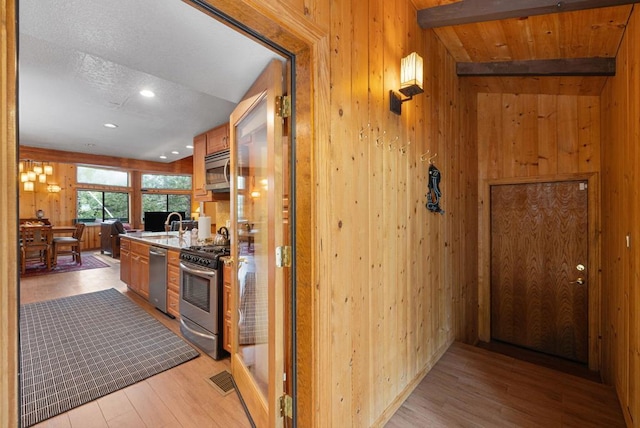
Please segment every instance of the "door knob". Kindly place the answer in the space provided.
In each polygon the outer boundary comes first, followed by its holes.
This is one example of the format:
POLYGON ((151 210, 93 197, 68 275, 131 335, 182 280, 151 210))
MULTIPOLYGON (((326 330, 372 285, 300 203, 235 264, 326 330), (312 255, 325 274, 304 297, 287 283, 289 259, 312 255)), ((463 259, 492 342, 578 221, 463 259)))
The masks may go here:
POLYGON ((573 284, 584 285, 585 281, 584 278, 580 277, 575 281, 569 282, 573 284))

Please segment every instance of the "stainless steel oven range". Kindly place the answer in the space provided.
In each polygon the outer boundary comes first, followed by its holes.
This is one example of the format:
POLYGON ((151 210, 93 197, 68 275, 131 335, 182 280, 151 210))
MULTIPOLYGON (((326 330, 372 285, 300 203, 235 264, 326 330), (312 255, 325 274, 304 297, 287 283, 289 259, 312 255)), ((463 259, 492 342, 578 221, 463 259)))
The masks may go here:
POLYGON ((188 248, 183 248, 180 253, 180 297, 179 306, 181 331, 184 337, 193 343, 216 360, 226 357, 228 353, 223 349, 222 328, 223 319, 222 306, 222 262, 219 258, 230 254, 229 246, 193 246, 188 248))

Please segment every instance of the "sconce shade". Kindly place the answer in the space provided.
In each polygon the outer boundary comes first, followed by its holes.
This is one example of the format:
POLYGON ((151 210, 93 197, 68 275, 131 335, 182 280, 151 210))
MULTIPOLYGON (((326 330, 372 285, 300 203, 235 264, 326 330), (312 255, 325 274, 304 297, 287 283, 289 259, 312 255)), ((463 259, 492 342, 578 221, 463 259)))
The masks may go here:
POLYGON ((53 184, 47 186, 47 191, 50 193, 57 193, 61 191, 61 190, 60 186, 53 184))
POLYGON ((38 175, 43 173, 43 168, 41 167, 43 166, 35 165, 33 167, 33 172, 34 172, 38 175))
POLYGON ((20 173, 20 181, 24 183, 25 182, 29 181, 28 176, 29 175, 25 172, 21 172, 23 173, 20 173))
POLYGON ((45 165, 44 168, 44 173, 47 175, 52 175, 53 173, 53 169, 52 165, 45 165))
POLYGON ((33 171, 28 171, 27 173, 28 181, 30 181, 35 182, 36 178, 36 173, 33 171))
POLYGON ((406 96, 410 97, 424 92, 423 87, 423 60, 415 51, 401 60, 401 86, 399 91, 406 96))
POLYGON ((34 182, 30 181, 26 181, 25 183, 24 181, 24 191, 33 192, 34 190, 34 182))

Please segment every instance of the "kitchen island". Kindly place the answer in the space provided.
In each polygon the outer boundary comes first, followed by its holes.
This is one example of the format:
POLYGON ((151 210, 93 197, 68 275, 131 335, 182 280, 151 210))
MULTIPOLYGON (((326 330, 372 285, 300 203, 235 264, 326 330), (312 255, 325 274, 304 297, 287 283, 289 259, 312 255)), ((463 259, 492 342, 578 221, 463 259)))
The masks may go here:
POLYGON ((186 248, 192 245, 190 232, 186 232, 181 238, 176 230, 171 232, 134 232, 120 235, 121 242, 120 247, 120 279, 133 291, 142 296, 145 300, 149 300, 149 251, 152 246, 166 249, 167 255, 166 275, 167 281, 167 294, 166 298, 167 306, 167 313, 175 317, 179 317, 179 292, 180 280, 179 253, 182 248, 186 248))

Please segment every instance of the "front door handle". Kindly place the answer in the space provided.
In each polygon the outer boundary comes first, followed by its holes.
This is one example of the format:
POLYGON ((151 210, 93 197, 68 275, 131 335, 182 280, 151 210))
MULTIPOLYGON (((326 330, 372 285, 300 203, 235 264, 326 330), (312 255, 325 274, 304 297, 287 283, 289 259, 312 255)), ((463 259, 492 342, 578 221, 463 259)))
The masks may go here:
POLYGON ((575 281, 569 282, 572 284, 584 285, 585 283, 585 279, 581 277, 580 277, 575 281))

